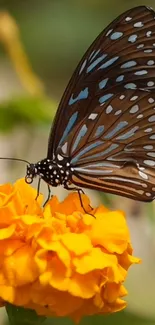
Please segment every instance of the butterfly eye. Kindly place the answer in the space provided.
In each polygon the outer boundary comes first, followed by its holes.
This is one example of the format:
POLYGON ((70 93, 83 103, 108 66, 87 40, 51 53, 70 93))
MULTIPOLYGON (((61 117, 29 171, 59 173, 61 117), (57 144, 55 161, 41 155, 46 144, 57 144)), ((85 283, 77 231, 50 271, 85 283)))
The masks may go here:
POLYGON ((32 174, 28 176, 27 174, 25 177, 25 181, 27 184, 31 184, 33 182, 33 178, 32 174))
POLYGON ((27 165, 27 170, 25 179, 26 183, 31 184, 33 181, 34 177, 38 174, 38 170, 35 166, 34 164, 31 164, 27 165))

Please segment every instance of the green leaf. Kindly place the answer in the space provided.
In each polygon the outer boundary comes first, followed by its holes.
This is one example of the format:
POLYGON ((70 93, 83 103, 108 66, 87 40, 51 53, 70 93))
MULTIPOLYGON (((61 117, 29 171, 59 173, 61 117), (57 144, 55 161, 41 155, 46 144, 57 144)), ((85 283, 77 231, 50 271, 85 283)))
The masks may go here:
POLYGON ((46 317, 41 316, 37 315, 35 311, 29 309, 25 309, 22 307, 18 307, 8 303, 7 302, 6 309, 9 320, 9 324, 12 325, 38 325, 43 324, 46 319, 46 317))

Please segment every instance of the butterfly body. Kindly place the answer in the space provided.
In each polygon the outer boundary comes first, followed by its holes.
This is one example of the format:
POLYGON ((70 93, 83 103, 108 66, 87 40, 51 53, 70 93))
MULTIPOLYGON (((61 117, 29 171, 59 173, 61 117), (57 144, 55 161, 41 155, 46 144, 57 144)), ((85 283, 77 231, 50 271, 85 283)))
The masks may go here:
POLYGON ((145 201, 152 201, 155 197, 155 58, 155 12, 150 8, 141 6, 129 10, 118 17, 100 34, 87 51, 78 65, 66 89, 58 108, 49 139, 47 158, 27 168, 26 182, 32 182, 34 177, 38 175, 50 185, 55 186, 62 185, 68 189, 71 184, 77 187, 89 188, 123 196, 136 200, 145 201))
POLYGON ((27 166, 26 181, 28 183, 32 183, 34 178, 34 177, 38 176, 42 179, 49 185, 55 187, 59 186, 57 185, 63 185, 66 189, 70 183, 71 173, 70 167, 69 163, 65 162, 65 164, 63 165, 47 158, 40 161, 35 164, 31 164, 27 166))

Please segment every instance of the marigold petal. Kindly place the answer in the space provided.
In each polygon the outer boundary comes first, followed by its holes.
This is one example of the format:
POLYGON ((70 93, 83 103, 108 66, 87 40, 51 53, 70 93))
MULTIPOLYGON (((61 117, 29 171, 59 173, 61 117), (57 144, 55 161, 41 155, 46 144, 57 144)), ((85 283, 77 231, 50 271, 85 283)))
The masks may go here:
POLYGON ((25 306, 25 304, 28 304, 30 300, 30 290, 31 286, 25 286, 21 288, 15 288, 11 286, 4 285, 0 285, 0 296, 3 300, 15 305, 21 306, 25 306))
POLYGON ((113 282, 117 283, 122 282, 125 280, 127 273, 125 269, 123 269, 118 263, 117 265, 113 264, 113 267, 109 267, 107 270, 107 277, 109 281, 109 282, 113 282))
POLYGON ((112 303, 115 302, 120 293, 120 289, 121 285, 120 283, 115 283, 115 282, 113 283, 107 283, 106 287, 105 288, 103 293, 104 297, 104 298, 108 303, 112 303))
MULTIPOLYGON (((46 288, 46 291, 43 290, 41 300, 39 306, 38 303, 38 299, 36 300, 36 304, 29 305, 28 307, 34 308, 40 315, 44 315, 63 316, 67 316, 71 314, 76 311, 78 311, 81 306, 83 303, 83 299, 70 295, 68 292, 64 292, 58 291, 54 289, 49 291, 49 288, 46 288), (45 306, 47 307, 45 309, 44 305, 45 306)), ((38 298, 38 295, 36 295, 36 298, 38 298)))
POLYGON ((21 287, 17 287, 15 291, 14 300, 13 304, 17 306, 22 306, 26 307, 24 306, 29 303, 32 295, 32 289, 31 284, 26 284, 28 285, 25 285, 21 287))
POLYGON ((124 309, 127 305, 127 302, 123 300, 118 298, 114 303, 109 304, 105 304, 104 308, 103 309, 103 313, 108 313, 120 311, 124 309))
POLYGON ((21 240, 9 238, 10 239, 5 240, 1 240, 0 243, 0 256, 2 259, 3 262, 4 256, 9 256, 11 255, 21 247, 25 245, 21 240))
POLYGON ((127 295, 128 293, 128 292, 124 286, 125 285, 122 285, 120 286, 119 297, 123 297, 127 295))
POLYGON ((25 245, 19 249, 12 255, 5 258, 4 261, 3 269, 4 275, 7 280, 9 285, 18 286, 24 285, 31 282, 35 281, 38 275, 38 269, 34 260, 33 256, 33 252, 29 246, 25 245))
POLYGON ((93 302, 95 307, 99 308, 97 309, 102 309, 104 306, 104 302, 103 298, 102 298, 100 293, 97 293, 94 297, 93 302))
POLYGON ((116 265, 117 264, 117 260, 116 256, 113 256, 109 254, 104 253, 100 248, 93 248, 89 255, 83 256, 80 258, 73 258, 73 264, 74 264, 76 268, 76 272, 81 273, 79 274, 84 274, 97 269, 103 269, 108 267, 112 267, 116 265))
MULTIPOLYGON (((65 214, 67 215, 71 214, 75 211, 81 211, 83 214, 83 209, 80 202, 79 197, 77 194, 78 193, 70 193, 66 199, 65 197, 65 200, 57 205, 55 204, 58 202, 54 201, 54 205, 56 209, 54 211, 52 208, 52 212, 58 212, 63 214, 65 210, 65 214)), ((83 204, 83 205, 85 208, 85 210, 89 212, 91 210, 90 205, 90 201, 87 196, 82 194, 81 196, 83 204)), ((50 203, 52 206, 53 208, 53 204, 51 200, 50 203)))
POLYGON ((111 212, 101 215, 96 213, 96 219, 93 226, 91 231, 90 234, 91 239, 94 245, 100 245, 112 253, 116 253, 120 254, 124 252, 127 247, 129 239, 130 240, 129 236, 129 232, 125 221, 124 215, 122 212, 118 211, 116 212, 111 212), (112 227, 110 226, 113 225, 112 227))
POLYGON ((121 211, 110 211, 103 206, 92 210, 89 205, 89 200, 86 195, 82 195, 82 202, 88 214, 85 214, 81 205, 78 193, 71 193, 62 203, 54 196, 43 209, 41 206, 42 196, 35 200, 37 192, 22 180, 17 181, 12 187, 8 184, 0 187, 0 302, 9 302, 16 305, 34 309, 40 314, 51 316, 68 316, 78 322, 85 315, 112 313, 112 312, 124 309, 127 303, 120 299, 128 293, 123 285, 128 269, 132 264, 139 263, 140 259, 133 257, 132 247, 124 215, 121 211), (93 218, 89 213, 94 214, 93 218))
POLYGON ((46 271, 47 265, 47 259, 48 253, 47 251, 43 249, 39 249, 36 253, 34 257, 34 259, 38 268, 40 274, 46 271))
POLYGON ((48 267, 47 272, 40 276, 40 282, 45 284, 46 282, 46 278, 48 277, 49 284, 54 288, 59 290, 64 291, 68 289, 68 284, 70 273, 70 269, 67 269, 63 264, 57 257, 58 256, 53 256, 51 264, 49 263, 48 267), (50 278, 49 275, 49 269, 50 271, 50 278))
POLYGON ((118 257, 119 264, 122 265, 123 268, 127 270, 128 270, 129 267, 133 264, 137 264, 141 262, 141 259, 135 257, 131 255, 130 256, 126 250, 124 253, 119 256, 118 257))
POLYGON ((11 286, 5 285, 0 285, 0 297, 5 301, 12 303, 14 303, 15 293, 15 288, 11 286))
POLYGON ((72 277, 70 283, 69 281, 68 292, 70 293, 74 296, 76 296, 86 299, 93 297, 95 293, 99 291, 99 288, 96 279, 99 278, 99 274, 98 273, 98 278, 96 273, 91 272, 84 275, 78 274, 74 274, 72 277))
POLYGON ((42 210, 40 206, 41 205, 43 200, 43 196, 40 194, 36 201, 35 199, 36 199, 37 194, 36 191, 34 188, 27 184, 26 183, 24 178, 23 178, 19 180, 14 184, 14 188, 18 195, 19 200, 20 200, 23 207, 25 213, 29 214, 29 211, 32 215, 35 214, 41 214, 42 212, 42 210))
POLYGON ((13 224, 8 227, 1 229, 0 230, 0 240, 3 240, 8 238, 12 236, 16 228, 16 226, 17 225, 13 224))
POLYGON ((84 234, 67 233, 61 236, 61 241, 64 245, 69 251, 74 253, 76 256, 81 255, 87 253, 92 249, 92 245, 90 240, 89 237, 84 234))
POLYGON ((13 190, 13 186, 11 184, 7 183, 8 184, 4 184, 0 185, 0 201, 2 196, 2 198, 3 198, 8 196, 12 191, 13 190))
POLYGON ((3 204, 0 208, 0 225, 8 225, 13 220, 15 216, 20 215, 23 213, 23 207, 22 203, 19 199, 18 192, 17 194, 14 190, 6 199, 3 203, 3 204))
POLYGON ((51 214, 55 214, 53 213, 58 212, 59 205, 60 203, 57 197, 56 196, 52 196, 51 200, 49 201, 48 202, 45 206, 44 209, 44 216, 47 220, 50 216, 51 218, 51 214))

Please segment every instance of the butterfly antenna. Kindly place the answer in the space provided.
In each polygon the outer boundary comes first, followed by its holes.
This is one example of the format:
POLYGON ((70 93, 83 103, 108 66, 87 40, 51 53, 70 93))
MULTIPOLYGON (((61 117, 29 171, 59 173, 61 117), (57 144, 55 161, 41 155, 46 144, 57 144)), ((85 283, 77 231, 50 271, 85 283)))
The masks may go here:
POLYGON ((17 158, 5 157, 0 157, 0 160, 8 160, 17 161, 24 162, 29 165, 31 165, 29 164, 31 163, 26 160, 17 158))

